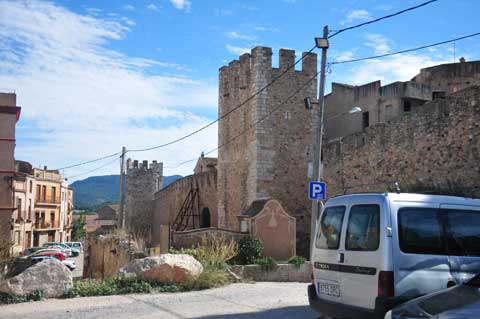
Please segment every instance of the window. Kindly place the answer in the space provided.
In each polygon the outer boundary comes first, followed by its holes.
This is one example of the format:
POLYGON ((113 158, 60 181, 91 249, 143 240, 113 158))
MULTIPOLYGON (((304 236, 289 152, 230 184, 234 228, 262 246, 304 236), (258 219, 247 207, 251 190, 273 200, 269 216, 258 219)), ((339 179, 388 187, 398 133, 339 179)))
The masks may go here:
POLYGON ((403 208, 399 210, 398 221, 400 248, 402 252, 420 254, 445 254, 445 246, 442 231, 442 226, 438 218, 438 214, 436 209, 424 208, 403 208))
POLYGON ((474 211, 450 209, 421 209, 407 208, 399 210, 399 219, 400 247, 403 252, 412 253, 463 256, 480 256, 480 211, 474 211))
POLYGON ((347 229, 346 250, 366 251, 373 251, 377 250, 379 246, 380 220, 380 209, 378 205, 358 205, 352 207, 350 212, 347 229))
POLYGON ((403 107, 403 111, 406 112, 410 112, 412 107, 411 106, 411 102, 409 101, 404 101, 403 107))
POLYGON ((316 247, 322 249, 338 249, 339 247, 341 235, 341 229, 343 221, 345 210, 345 206, 339 206, 337 207, 332 207, 326 208, 322 216, 320 226, 316 240, 316 247))
POLYGON ((41 187, 42 186, 38 185, 36 187, 36 199, 39 200, 40 200, 41 194, 41 187))
POLYGON ((446 226, 447 234, 446 236, 448 253, 450 255, 463 256, 467 255, 472 256, 480 256, 480 211, 454 210, 442 210, 441 216, 445 216, 447 228, 446 226), (446 215, 442 213, 446 211, 446 215))
POLYGON ((362 124, 363 128, 365 128, 369 127, 369 112, 364 112, 362 115, 362 124))
POLYGON ((29 192, 32 193, 33 191, 33 183, 30 179, 29 184, 29 192))
POLYGON ((445 92, 443 91, 435 91, 433 92, 432 93, 432 100, 441 99, 445 99, 445 92))
POLYGON ((42 199, 45 200, 46 200, 46 186, 44 186, 46 185, 42 186, 42 199))

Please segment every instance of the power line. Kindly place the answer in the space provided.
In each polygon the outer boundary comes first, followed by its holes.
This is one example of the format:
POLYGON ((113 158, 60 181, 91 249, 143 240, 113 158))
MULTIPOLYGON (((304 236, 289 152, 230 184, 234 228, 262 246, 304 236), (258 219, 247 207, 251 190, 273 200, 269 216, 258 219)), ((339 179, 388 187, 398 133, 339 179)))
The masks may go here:
MULTIPOLYGON (((219 149, 228 145, 241 136, 246 133, 257 125, 262 122, 279 109, 286 103, 303 89, 321 73, 319 71, 311 77, 291 94, 272 109, 266 114, 253 123, 247 128, 227 141, 215 148, 208 151, 203 154, 207 155, 219 149)), ((183 165, 197 160, 196 158, 181 162, 175 166, 169 166, 172 168, 176 168, 183 165)))
POLYGON ((379 55, 367 57, 348 60, 342 61, 338 61, 330 62, 329 65, 343 64, 368 60, 381 58, 396 55, 415 51, 432 47, 457 41, 469 38, 480 35, 480 31, 469 35, 445 41, 435 43, 423 46, 405 50, 379 55))
POLYGON ((219 117, 215 120, 207 124, 192 132, 181 137, 166 143, 160 145, 142 149, 137 149, 127 150, 130 152, 139 152, 148 151, 165 147, 176 143, 186 139, 202 131, 230 115, 232 113, 243 106, 264 91, 273 84, 284 75, 291 69, 293 68, 315 50, 316 46, 313 46, 307 53, 297 60, 294 64, 287 67, 282 73, 267 84, 261 88, 251 96, 241 103, 226 113, 219 117))
POLYGON ((69 179, 85 175, 101 169, 110 165, 116 162, 119 158, 120 157, 114 159, 114 160, 107 163, 101 166, 94 169, 90 170, 86 172, 71 176, 67 176, 69 179))
POLYGON ((117 153, 112 154, 102 157, 87 161, 71 165, 59 168, 57 169, 59 170, 63 170, 67 169, 84 165, 95 162, 100 161, 104 159, 110 158, 117 155, 121 154, 121 152, 117 152, 117 153))
POLYGON ((393 17, 404 13, 410 11, 420 8, 434 2, 439 1, 437 0, 432 0, 425 2, 416 6, 408 8, 392 14, 388 15, 369 21, 353 26, 342 29, 339 30, 330 35, 328 38, 331 38, 337 35, 346 31, 358 28, 366 25, 375 23, 379 21, 393 17))

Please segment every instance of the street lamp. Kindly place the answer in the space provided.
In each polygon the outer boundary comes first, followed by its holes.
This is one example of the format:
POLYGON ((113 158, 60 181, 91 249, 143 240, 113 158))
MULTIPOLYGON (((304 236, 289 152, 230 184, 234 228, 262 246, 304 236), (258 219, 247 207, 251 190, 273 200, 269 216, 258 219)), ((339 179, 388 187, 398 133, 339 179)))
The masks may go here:
POLYGON ((352 108, 349 112, 349 114, 353 114, 357 113, 362 112, 362 109, 360 107, 356 106, 352 108))

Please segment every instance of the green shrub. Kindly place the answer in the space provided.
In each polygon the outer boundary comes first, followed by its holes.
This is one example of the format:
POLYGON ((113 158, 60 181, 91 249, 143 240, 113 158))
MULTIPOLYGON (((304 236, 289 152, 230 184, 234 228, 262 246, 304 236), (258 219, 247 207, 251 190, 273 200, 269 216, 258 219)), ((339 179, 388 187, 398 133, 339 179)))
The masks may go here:
POLYGON ((292 264, 296 266, 297 267, 299 267, 306 262, 306 258, 299 256, 292 256, 288 261, 289 264, 292 264))
POLYGON ((221 269, 211 266, 206 266, 203 271, 197 279, 189 278, 183 286, 186 291, 194 290, 200 290, 219 287, 224 286, 232 282, 229 273, 225 269, 221 269))
POLYGON ((276 261, 271 257, 263 257, 255 260, 255 264, 260 265, 263 271, 270 271, 276 269, 278 265, 276 261))
POLYGON ((70 289, 66 295, 67 298, 94 296, 103 296, 136 293, 172 292, 178 292, 183 291, 183 286, 176 284, 163 284, 136 278, 111 278, 103 281, 89 279, 74 281, 73 289, 70 289))
POLYGON ((237 256, 238 252, 238 245, 235 241, 226 239, 224 236, 209 237, 205 236, 197 248, 181 249, 179 250, 171 249, 169 253, 189 254, 199 261, 205 267, 209 267, 211 266, 218 269, 223 269, 228 261, 237 256))
POLYGON ((263 245, 259 238, 251 235, 245 235, 239 242, 239 249, 237 257, 235 261, 240 264, 253 264, 256 260, 262 256, 263 252, 263 245))
POLYGON ((44 299, 44 295, 43 291, 39 290, 34 290, 31 294, 24 296, 16 296, 0 293, 0 304, 10 304, 26 302, 33 301, 39 301, 43 299, 44 299))

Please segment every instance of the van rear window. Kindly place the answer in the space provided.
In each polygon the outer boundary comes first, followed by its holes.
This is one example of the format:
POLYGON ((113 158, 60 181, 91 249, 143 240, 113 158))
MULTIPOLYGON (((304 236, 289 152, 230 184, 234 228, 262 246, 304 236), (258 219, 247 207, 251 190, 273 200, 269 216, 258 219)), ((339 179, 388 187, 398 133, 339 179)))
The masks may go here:
POLYGON ((329 207, 325 209, 322 215, 321 221, 316 240, 316 247, 320 249, 338 249, 340 241, 342 224, 345 211, 345 206, 338 206, 336 207, 329 207))
POLYGON ((403 208, 399 210, 398 218, 400 249, 405 253, 428 254, 462 256, 480 256, 480 211, 475 211, 451 209, 407 208, 403 208))
POLYGON ((351 208, 348 220, 346 243, 346 250, 365 251, 374 251, 378 249, 379 245, 380 221, 380 209, 379 205, 356 205, 351 208))

